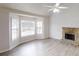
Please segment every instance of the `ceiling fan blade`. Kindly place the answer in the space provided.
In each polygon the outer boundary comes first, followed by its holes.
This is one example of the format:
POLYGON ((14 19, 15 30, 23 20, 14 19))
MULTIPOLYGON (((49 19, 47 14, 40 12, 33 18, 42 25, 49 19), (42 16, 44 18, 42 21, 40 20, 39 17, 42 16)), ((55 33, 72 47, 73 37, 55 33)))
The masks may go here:
POLYGON ((52 8, 52 6, 43 6, 45 7, 52 8))
POLYGON ((57 3, 56 2, 55 7, 57 7, 61 4, 59 3, 57 3))
POLYGON ((60 9, 67 9, 69 7, 57 7, 60 9))

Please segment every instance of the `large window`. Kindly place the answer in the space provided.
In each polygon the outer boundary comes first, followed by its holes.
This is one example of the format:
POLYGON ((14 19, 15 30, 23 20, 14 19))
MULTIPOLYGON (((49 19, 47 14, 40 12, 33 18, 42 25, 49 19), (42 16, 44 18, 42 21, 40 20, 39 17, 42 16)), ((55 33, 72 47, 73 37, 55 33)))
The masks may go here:
POLYGON ((43 20, 42 20, 39 18, 28 17, 24 16, 12 15, 11 18, 11 34, 12 40, 16 40, 19 39, 19 36, 24 37, 31 36, 32 35, 36 35, 43 34, 43 20))
POLYGON ((27 20, 21 20, 21 35, 22 37, 32 35, 36 34, 35 33, 35 21, 27 20))

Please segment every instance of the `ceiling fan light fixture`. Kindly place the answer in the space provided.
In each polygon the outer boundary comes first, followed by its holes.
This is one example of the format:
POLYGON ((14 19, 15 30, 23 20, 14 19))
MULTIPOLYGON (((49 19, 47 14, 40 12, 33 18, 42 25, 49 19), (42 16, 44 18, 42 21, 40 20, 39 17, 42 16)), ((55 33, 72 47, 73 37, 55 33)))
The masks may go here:
POLYGON ((53 13, 59 13, 61 11, 59 9, 55 8, 53 11, 53 13))

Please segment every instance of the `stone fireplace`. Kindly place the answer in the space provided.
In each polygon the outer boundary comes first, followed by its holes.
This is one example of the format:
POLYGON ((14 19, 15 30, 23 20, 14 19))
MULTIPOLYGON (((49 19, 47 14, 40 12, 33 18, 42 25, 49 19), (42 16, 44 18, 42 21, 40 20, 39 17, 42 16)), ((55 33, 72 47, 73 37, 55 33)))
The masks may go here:
POLYGON ((63 27, 63 29, 62 36, 63 34, 62 38, 65 39, 74 41, 79 40, 79 28, 75 28, 63 27))

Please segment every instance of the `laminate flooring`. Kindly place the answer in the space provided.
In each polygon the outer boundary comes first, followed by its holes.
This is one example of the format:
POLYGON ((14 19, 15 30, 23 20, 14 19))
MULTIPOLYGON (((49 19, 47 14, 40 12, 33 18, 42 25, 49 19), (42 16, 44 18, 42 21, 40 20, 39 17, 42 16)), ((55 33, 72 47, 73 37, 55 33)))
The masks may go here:
POLYGON ((75 47, 75 46, 71 44, 71 42, 67 40, 63 40, 51 39, 46 39, 40 40, 42 39, 38 40, 34 40, 29 42, 24 43, 9 51, 2 53, 0 53, 0 56, 79 56, 79 47, 75 47))

